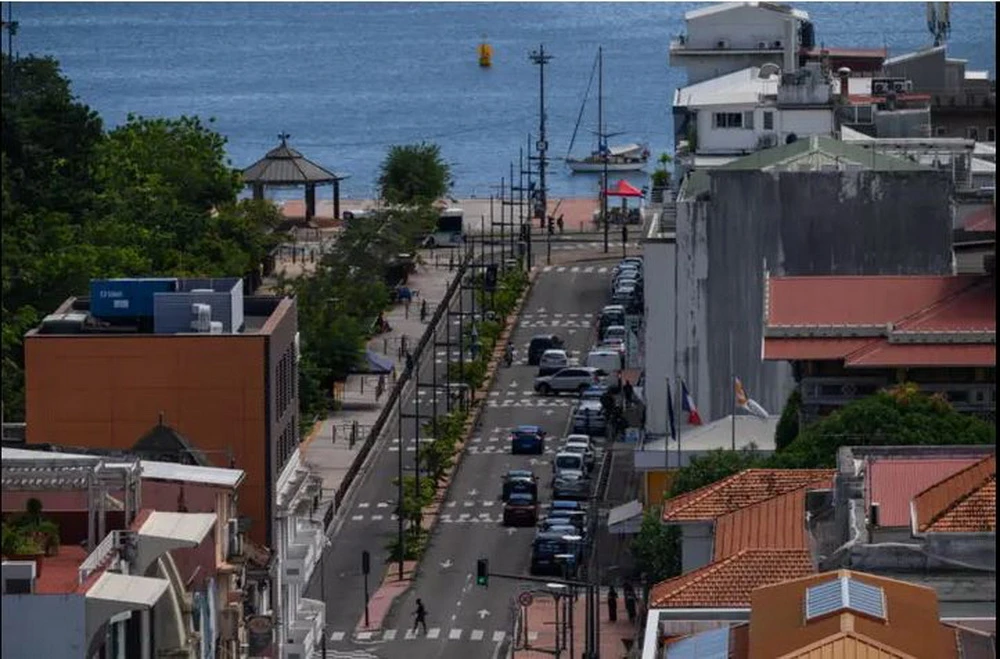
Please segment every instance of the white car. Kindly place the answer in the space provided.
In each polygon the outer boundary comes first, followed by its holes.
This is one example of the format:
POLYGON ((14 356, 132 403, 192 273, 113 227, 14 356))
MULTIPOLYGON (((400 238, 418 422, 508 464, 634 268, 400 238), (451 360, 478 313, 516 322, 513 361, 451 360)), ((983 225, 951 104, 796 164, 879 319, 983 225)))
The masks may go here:
POLYGON ((562 349, 549 349, 544 352, 539 360, 539 368, 538 375, 542 376, 552 374, 571 365, 571 361, 566 350, 562 349))
POLYGON ((594 384, 600 384, 607 373, 597 368, 576 366, 563 369, 552 375, 536 377, 534 384, 535 391, 544 395, 548 395, 566 392, 581 393, 594 384))
POLYGON ((624 342, 627 338, 628 332, 627 327, 620 325, 610 326, 605 329, 602 341, 620 340, 624 342))

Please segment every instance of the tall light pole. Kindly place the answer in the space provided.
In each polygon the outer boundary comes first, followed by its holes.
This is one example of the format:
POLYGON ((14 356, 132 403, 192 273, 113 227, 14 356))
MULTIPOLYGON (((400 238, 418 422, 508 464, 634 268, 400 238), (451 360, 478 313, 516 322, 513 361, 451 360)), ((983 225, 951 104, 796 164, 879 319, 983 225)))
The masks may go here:
POLYGON ((608 150, 603 120, 603 48, 599 46, 598 61, 598 118, 599 146, 602 162, 602 171, 600 197, 601 201, 601 217, 603 222, 604 254, 609 252, 609 222, 607 204, 608 166, 608 150))
MULTIPOLYGON (((545 53, 543 43, 537 51, 532 51, 528 58, 539 67, 540 101, 539 132, 539 138, 535 145, 538 152, 539 170, 539 204, 541 211, 541 218, 543 227, 547 227, 547 220, 546 159, 547 144, 545 127, 546 123, 545 104, 544 72, 545 66, 553 57, 545 53)), ((548 233, 548 247, 547 262, 551 264, 551 234, 548 233)))

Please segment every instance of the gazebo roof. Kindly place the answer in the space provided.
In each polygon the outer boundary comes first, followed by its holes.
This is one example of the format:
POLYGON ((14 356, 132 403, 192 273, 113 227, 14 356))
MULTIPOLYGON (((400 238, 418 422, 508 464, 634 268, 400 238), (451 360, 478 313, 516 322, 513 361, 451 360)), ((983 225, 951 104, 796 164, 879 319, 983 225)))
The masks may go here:
POLYGON ((288 134, 281 134, 281 145, 269 151, 263 158, 241 172, 244 182, 248 184, 293 185, 330 183, 344 179, 348 176, 334 173, 316 164, 302 156, 300 152, 287 146, 288 134))

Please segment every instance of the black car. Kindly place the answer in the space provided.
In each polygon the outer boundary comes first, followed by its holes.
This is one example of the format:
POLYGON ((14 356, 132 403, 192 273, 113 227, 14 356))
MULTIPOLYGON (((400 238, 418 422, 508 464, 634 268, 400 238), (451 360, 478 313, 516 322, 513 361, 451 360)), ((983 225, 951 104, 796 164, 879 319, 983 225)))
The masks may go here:
POLYGON ((559 349, 564 347, 564 341, 558 336, 551 333, 546 335, 537 335, 532 338, 529 345, 528 354, 528 364, 531 366, 538 366, 540 359, 545 351, 551 349, 559 349))

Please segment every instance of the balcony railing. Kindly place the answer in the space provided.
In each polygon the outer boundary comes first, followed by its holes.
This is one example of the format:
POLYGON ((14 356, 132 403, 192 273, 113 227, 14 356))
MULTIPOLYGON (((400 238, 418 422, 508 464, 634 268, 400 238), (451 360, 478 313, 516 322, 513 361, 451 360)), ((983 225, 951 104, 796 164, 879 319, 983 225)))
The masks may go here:
POLYGON ((92 573, 108 565, 116 555, 119 545, 119 531, 115 530, 107 534, 101 542, 84 560, 78 569, 78 579, 80 584, 83 584, 92 573))
POLYGON ((693 44, 683 35, 670 41, 669 49, 670 55, 680 55, 689 54, 738 52, 742 53, 751 52, 759 52, 763 54, 783 53, 783 41, 772 39, 762 39, 750 42, 740 42, 734 43, 728 39, 722 39, 709 43, 693 44))

